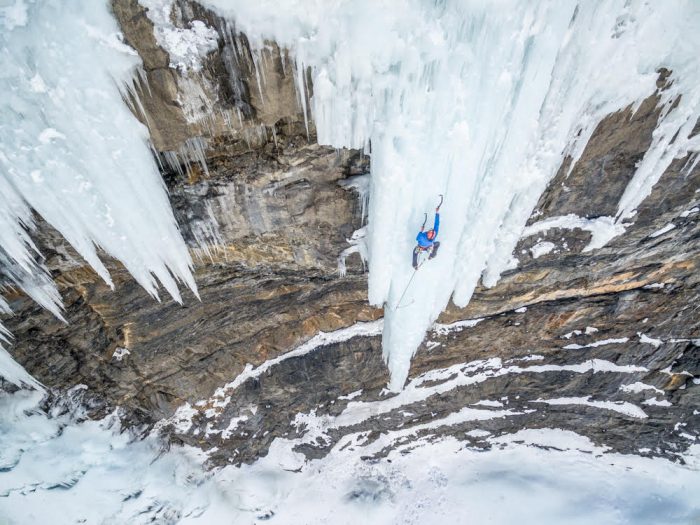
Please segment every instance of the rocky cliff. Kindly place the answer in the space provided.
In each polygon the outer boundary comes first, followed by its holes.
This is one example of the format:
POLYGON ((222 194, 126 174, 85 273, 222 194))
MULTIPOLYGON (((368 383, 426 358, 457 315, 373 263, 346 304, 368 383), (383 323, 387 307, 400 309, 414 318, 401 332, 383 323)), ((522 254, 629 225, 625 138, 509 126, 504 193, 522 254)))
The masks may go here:
MULTIPOLYGON (((338 271, 338 259, 354 232, 363 226, 363 204, 356 190, 371 160, 360 152, 319 146, 305 108, 313 87, 299 91, 292 57, 271 42, 262 60, 252 55, 245 36, 194 2, 176 1, 169 24, 187 31, 198 20, 216 33, 216 44, 196 70, 176 66, 156 39, 153 21, 137 0, 112 0, 126 42, 137 50, 144 68, 128 103, 148 128, 180 227, 195 258, 200 299, 186 293, 183 306, 167 299, 156 302, 115 262, 110 267, 117 289, 113 292, 44 224, 35 235, 64 299, 67 324, 61 323, 20 293, 10 298, 15 316, 2 320, 15 337, 12 356, 57 396, 80 384, 94 417, 121 406, 127 424, 155 424, 166 440, 194 444, 209 451, 212 465, 252 461, 265 454, 275 437, 299 438, 298 451, 320 458, 334 446, 382 445, 372 454, 449 434, 476 448, 492 446, 483 437, 542 427, 570 429, 616 451, 677 458, 700 434, 700 317, 698 313, 700 246, 700 168, 688 157, 673 162, 624 232, 602 248, 588 249, 595 219, 612 215, 637 163, 648 149, 661 109, 654 93, 635 111, 630 108, 608 116, 599 125, 577 163, 566 161, 543 195, 514 254, 519 261, 493 288, 479 287, 467 308, 449 307, 416 354, 405 390, 397 395, 383 391, 389 377, 381 357, 381 311, 367 305, 365 267, 357 254, 347 258, 347 274, 338 271), (575 224, 545 220, 572 215, 589 220, 575 224)), ((661 70, 658 90, 664 90, 669 72, 661 70)))

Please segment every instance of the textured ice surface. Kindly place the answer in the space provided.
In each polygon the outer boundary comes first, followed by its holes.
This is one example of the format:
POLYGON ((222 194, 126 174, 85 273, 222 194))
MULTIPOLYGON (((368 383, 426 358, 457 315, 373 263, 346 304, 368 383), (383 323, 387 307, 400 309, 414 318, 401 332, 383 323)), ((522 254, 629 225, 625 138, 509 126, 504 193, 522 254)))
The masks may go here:
POLYGON ((298 89, 305 90, 305 72, 309 67, 314 88, 310 109, 301 95, 302 109, 314 118, 320 144, 369 149, 372 154, 368 234, 370 303, 387 306, 382 349, 392 373, 391 388, 403 387, 412 356, 428 328, 452 297, 457 306, 467 304, 479 279, 491 287, 512 261, 511 253, 539 197, 568 153, 576 162, 599 121, 608 114, 639 102, 655 92, 659 66, 673 70, 673 84, 661 96, 663 111, 650 148, 621 199, 616 217, 593 223, 582 219, 576 227, 593 228, 596 242, 588 249, 599 248, 624 230, 623 222, 633 220, 635 210, 672 160, 700 146, 700 135, 688 138, 700 112, 700 66, 696 56, 700 45, 700 3, 689 1, 652 2, 615 0, 603 1, 482 2, 399 0, 258 1, 236 0, 204 0, 206 4, 235 21, 237 28, 247 34, 253 47, 261 49, 269 38, 289 48, 297 61, 298 89), (412 275, 411 252, 424 212, 430 213, 444 192, 440 256, 421 268, 400 308, 395 307, 412 275))
MULTIPOLYGON (((178 280, 197 291, 191 272, 191 260, 172 213, 164 186, 148 146, 148 131, 133 116, 121 98, 126 95, 140 61, 133 49, 123 44, 107 0, 72 0, 68 2, 17 2, 0 10, 0 92, 0 259, 6 276, 44 306, 60 316, 60 297, 42 269, 41 257, 27 233, 34 223, 32 210, 57 229, 108 284, 113 285, 109 274, 98 254, 98 249, 122 262, 140 284, 156 298, 159 282, 179 302, 178 280)), ((0 363, 0 374, 9 377, 10 372, 0 363)))

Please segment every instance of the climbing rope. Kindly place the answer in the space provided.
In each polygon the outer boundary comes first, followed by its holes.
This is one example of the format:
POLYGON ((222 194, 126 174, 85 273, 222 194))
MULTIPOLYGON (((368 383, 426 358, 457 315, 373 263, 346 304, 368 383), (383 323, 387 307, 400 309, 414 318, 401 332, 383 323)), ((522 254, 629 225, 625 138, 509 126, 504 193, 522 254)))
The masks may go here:
POLYGON ((400 298, 393 310, 397 310, 402 307, 400 306, 402 301, 412 282, 418 270, 423 263, 422 261, 414 271, 400 298))

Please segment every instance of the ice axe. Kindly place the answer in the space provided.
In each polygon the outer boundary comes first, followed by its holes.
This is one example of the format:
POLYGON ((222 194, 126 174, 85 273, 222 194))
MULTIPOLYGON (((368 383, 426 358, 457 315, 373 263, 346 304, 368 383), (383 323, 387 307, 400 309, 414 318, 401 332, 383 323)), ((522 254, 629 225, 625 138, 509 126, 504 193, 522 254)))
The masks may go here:
POLYGON ((442 206, 444 198, 443 194, 440 194, 440 202, 436 209, 436 212, 439 212, 441 206, 442 206))

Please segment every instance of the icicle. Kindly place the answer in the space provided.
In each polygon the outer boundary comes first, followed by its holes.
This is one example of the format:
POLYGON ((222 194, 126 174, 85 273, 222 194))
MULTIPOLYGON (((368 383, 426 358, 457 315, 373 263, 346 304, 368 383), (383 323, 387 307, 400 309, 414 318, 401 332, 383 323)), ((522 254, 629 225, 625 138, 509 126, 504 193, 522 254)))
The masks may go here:
POLYGON ((700 93, 687 93, 679 99, 668 96, 666 104, 666 109, 661 115, 653 136, 652 143, 639 163, 633 177, 629 182, 618 205, 617 217, 619 222, 632 218, 636 212, 636 209, 651 192, 653 188, 674 159, 686 155, 691 148, 700 149, 700 139, 693 140, 689 137, 700 116, 700 93))
POLYGON ((140 95, 145 77, 135 52, 118 39, 118 25, 106 4, 97 7, 86 0, 78 2, 79 17, 52 3, 37 4, 27 14, 23 25, 0 32, 0 48, 5 50, 0 87, 4 93, 14 93, 0 99, 0 172, 0 242, 4 271, 29 296, 61 318, 61 300, 27 232, 35 212, 56 229, 110 287, 114 287, 109 272, 98 255, 98 249, 120 261, 149 294, 156 296, 159 281, 177 301, 180 297, 177 281, 186 283, 196 294, 191 258, 177 228, 163 184, 149 147, 147 130, 133 115, 140 115, 148 122, 140 95), (62 35, 57 45, 55 35, 62 35))
POLYGON ((125 83, 119 89, 122 94, 122 98, 127 104, 131 110, 136 115, 141 115, 149 128, 150 128, 150 122, 147 114, 142 104, 141 98, 138 94, 138 90, 136 85, 137 77, 135 76, 125 83))
POLYGON ((178 156, 177 152, 171 151, 166 151, 162 153, 162 157, 165 161, 165 162, 171 170, 176 172, 180 177, 184 176, 181 163, 178 156))
POLYGON ((9 335, 6 330, 0 323, 0 377, 20 388, 25 387, 33 388, 41 392, 45 392, 44 386, 25 370, 20 364, 15 361, 9 353, 3 346, 3 341, 7 341, 3 335, 9 335))
POLYGON ((296 81, 297 92, 301 106, 302 112, 303 113, 307 139, 310 140, 309 126, 308 124, 307 107, 305 71, 304 65, 298 58, 296 62, 297 73, 295 77, 296 81))
POLYGON ((136 68, 136 72, 142 86, 145 85, 147 89, 149 96, 151 97, 153 96, 151 90, 150 84, 147 73, 141 65, 136 68))
POLYGON ((251 56, 254 67, 256 81, 259 93, 260 98, 263 105, 265 104, 260 78, 259 65, 258 67, 257 51, 251 50, 251 56))
POLYGON ((206 219, 193 221, 190 225, 191 231, 196 243, 195 252, 201 261, 206 256, 213 264, 215 254, 222 253, 226 257, 226 251, 223 247, 223 239, 220 232, 218 222, 214 213, 211 202, 207 200, 205 209, 206 213, 206 219))
POLYGON ((206 161, 207 140, 202 137, 193 137, 185 141, 178 151, 167 151, 162 153, 162 156, 169 168, 177 173, 181 177, 186 175, 191 178, 194 176, 191 167, 192 163, 198 163, 201 167, 207 177, 209 177, 209 173, 206 161), (183 164, 185 167, 184 173, 182 168, 183 164))
POLYGON ((282 70, 283 76, 287 75, 286 67, 287 51, 279 48, 279 52, 282 70))
POLYGON ((369 209, 370 187, 370 173, 350 177, 339 182, 341 187, 353 190, 357 193, 361 207, 361 223, 364 224, 366 217, 367 210, 369 209))
POLYGON ((227 24, 226 26, 228 38, 228 42, 232 50, 232 55, 234 60, 237 67, 240 67, 239 53, 240 45, 235 33, 235 27, 232 27, 227 24))
POLYGON ((186 141, 185 146, 187 152, 188 158, 199 163, 208 178, 209 173, 206 161, 206 156, 205 152, 207 147, 207 141, 202 137, 194 137, 186 141))
POLYGON ((695 168, 700 160, 700 153, 694 153, 689 156, 688 160, 681 170, 682 174, 687 177, 695 168))

